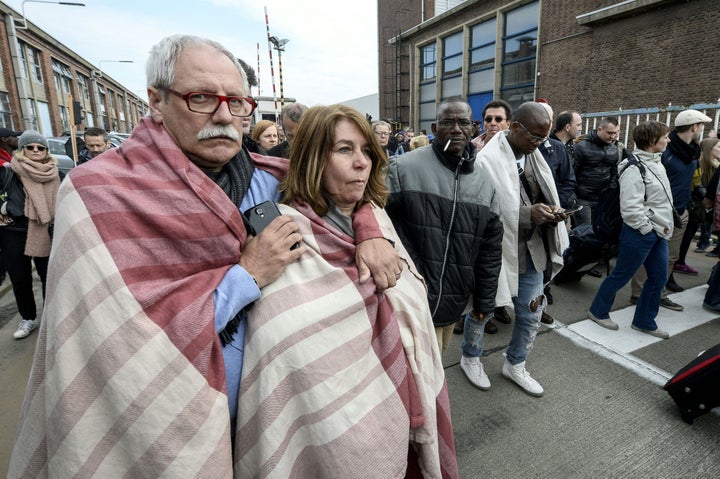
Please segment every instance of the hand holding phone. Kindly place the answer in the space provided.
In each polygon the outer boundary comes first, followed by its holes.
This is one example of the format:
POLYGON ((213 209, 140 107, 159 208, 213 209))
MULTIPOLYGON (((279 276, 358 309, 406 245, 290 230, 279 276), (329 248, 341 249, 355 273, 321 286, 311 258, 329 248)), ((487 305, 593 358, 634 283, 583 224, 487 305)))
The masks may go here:
POLYGON ((255 236, 259 235, 273 220, 281 215, 281 214, 276 204, 272 201, 266 201, 250 208, 243 213, 243 217, 245 221, 246 226, 249 233, 255 236))
MULTIPOLYGON (((251 207, 242 214, 245 221, 246 227, 249 233, 255 236, 259 235, 273 220, 282 215, 274 201, 269 200, 251 207)), ((299 247, 299 243, 295 243, 290 249, 295 249, 299 247)))

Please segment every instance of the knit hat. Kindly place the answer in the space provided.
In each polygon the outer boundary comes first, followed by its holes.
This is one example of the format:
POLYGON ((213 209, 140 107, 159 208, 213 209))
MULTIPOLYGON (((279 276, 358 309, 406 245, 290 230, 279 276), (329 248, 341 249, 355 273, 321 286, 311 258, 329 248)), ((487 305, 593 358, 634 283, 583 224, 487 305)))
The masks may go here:
POLYGON ((42 136, 38 131, 32 130, 26 130, 18 139, 18 149, 22 149, 25 145, 32 144, 39 144, 44 146, 47 148, 49 147, 47 139, 42 136))
POLYGON ((675 127, 679 127, 701 123, 711 122, 713 120, 711 118, 696 110, 689 109, 683 111, 679 113, 675 119, 674 124, 675 127))

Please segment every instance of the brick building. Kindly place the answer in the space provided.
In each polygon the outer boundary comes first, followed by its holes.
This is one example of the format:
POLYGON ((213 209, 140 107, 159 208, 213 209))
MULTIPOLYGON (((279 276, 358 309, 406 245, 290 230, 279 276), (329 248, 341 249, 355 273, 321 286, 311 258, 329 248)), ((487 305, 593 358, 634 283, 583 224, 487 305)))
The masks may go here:
POLYGON ((58 136, 70 129, 72 106, 71 100, 79 102, 82 118, 73 118, 80 131, 86 127, 98 126, 110 131, 129 133, 147 110, 149 104, 108 76, 100 72, 98 68, 28 21, 23 20, 22 15, 5 4, 0 2, 0 82, 0 126, 21 130, 36 129, 47 137, 58 136))
POLYGON ((716 59, 720 42, 715 34, 717 4, 712 0, 579 0, 571 1, 529 0, 469 0, 462 2, 448 2, 441 0, 378 0, 380 116, 421 129, 429 129, 440 99, 455 95, 467 96, 478 119, 483 106, 492 98, 503 98, 515 106, 527 100, 546 98, 556 111, 574 109, 584 113, 650 109, 671 104, 677 107, 720 103, 720 75, 716 59))

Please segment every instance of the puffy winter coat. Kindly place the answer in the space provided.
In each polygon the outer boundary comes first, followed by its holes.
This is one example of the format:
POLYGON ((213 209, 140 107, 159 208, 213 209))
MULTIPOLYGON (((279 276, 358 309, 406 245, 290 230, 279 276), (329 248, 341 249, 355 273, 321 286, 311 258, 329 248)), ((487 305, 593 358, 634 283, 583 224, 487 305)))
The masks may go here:
POLYGON ((473 147, 462 157, 445 157, 434 140, 432 144, 390 159, 388 182, 390 193, 386 210, 393 222, 398 234, 428 286, 428 298, 435 326, 444 326, 456 322, 467 308, 468 301, 472 298, 472 308, 479 313, 487 313, 494 309, 498 277, 501 265, 503 227, 499 217, 499 206, 492 181, 481 165, 475 163, 473 147))

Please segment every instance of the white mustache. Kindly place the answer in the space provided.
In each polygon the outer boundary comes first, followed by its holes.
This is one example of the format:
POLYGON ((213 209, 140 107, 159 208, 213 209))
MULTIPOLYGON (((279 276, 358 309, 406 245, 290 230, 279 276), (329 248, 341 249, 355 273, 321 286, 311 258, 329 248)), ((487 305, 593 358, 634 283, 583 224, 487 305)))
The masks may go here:
POLYGON ((233 126, 229 125, 214 125, 209 127, 203 128, 197 135, 198 140, 202 140, 209 139, 217 137, 226 137, 239 142, 241 139, 241 135, 233 126))

